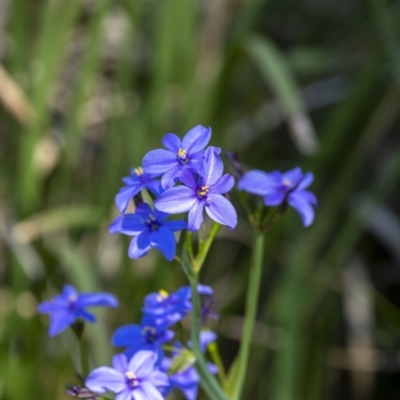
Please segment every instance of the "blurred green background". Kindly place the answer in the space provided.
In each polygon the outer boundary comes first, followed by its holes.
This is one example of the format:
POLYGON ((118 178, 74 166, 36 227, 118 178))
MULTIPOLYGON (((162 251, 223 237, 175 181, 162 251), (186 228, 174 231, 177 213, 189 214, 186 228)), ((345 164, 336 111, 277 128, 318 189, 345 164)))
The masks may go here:
MULTIPOLYGON (((100 323, 87 329, 93 366, 108 364, 113 350, 109 344, 110 334, 120 325, 139 321, 143 295, 161 288, 172 291, 186 282, 181 270, 154 251, 142 260, 131 261, 127 256, 128 239, 122 235, 110 236, 107 227, 117 213, 113 199, 131 166, 138 166, 147 150, 160 147, 160 140, 168 131, 182 135, 197 123, 213 127, 212 144, 238 153, 246 168, 287 170, 299 165, 316 176, 312 189, 320 201, 314 225, 306 230, 291 209, 267 235, 263 280, 250 366, 243 398, 280 400, 361 399, 400 399, 400 1, 374 0, 28 0, 0 0, 0 399, 5 400, 42 400, 65 399, 64 384, 76 382, 74 365, 79 359, 73 336, 68 332, 50 340, 47 336, 48 318, 37 316, 36 305, 61 290, 64 283, 70 282, 82 291, 108 290, 120 299, 120 309, 97 312, 100 323)), ((251 230, 236 195, 231 193, 241 221, 233 233, 222 229, 201 274, 201 282, 214 286, 221 322, 211 327, 219 333, 219 345, 226 368, 230 366, 238 348, 249 262, 251 230)))

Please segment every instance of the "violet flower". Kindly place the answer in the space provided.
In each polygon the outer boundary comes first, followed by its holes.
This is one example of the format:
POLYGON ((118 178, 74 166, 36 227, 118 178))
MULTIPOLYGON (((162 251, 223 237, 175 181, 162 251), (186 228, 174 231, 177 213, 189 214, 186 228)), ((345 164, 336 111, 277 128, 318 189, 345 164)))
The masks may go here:
POLYGON ((205 157, 205 171, 204 176, 196 178, 190 171, 183 171, 179 179, 184 185, 166 189, 155 202, 155 208, 161 211, 171 214, 177 214, 189 211, 188 218, 188 229, 192 231, 198 231, 203 221, 203 213, 204 209, 210 218, 219 223, 228 226, 231 230, 237 225, 237 216, 236 211, 228 199, 222 195, 226 193, 234 186, 234 180, 232 176, 228 174, 222 175, 223 171, 223 163, 219 156, 221 149, 211 146, 206 150, 205 157))
POLYGON ((122 233, 133 237, 128 252, 129 258, 136 259, 144 256, 149 252, 151 248, 155 248, 161 251, 168 261, 172 261, 176 253, 176 242, 173 232, 187 228, 187 222, 180 220, 165 221, 170 215, 156 210, 153 211, 148 204, 143 203, 137 206, 134 214, 130 213, 122 215, 116 218, 109 227, 110 233, 122 233))
POLYGON ((156 175, 148 174, 143 171, 142 167, 131 168, 131 175, 122 179, 125 184, 125 186, 121 188, 117 195, 116 194, 115 202, 118 209, 121 213, 125 212, 131 199, 140 192, 144 188, 149 190, 156 196, 160 195, 161 189, 161 185, 159 180, 155 180, 156 175))
POLYGON ((180 175, 181 171, 190 169, 201 174, 203 173, 203 162, 204 150, 208 143, 211 137, 211 128, 206 128, 200 125, 198 125, 188 131, 181 141, 177 135, 170 133, 164 137, 162 142, 166 149, 158 149, 148 152, 144 157, 142 162, 145 172, 151 174, 163 174, 161 181, 163 189, 173 186, 175 182, 180 175))
POLYGON ((313 174, 309 173, 303 174, 301 169, 298 167, 284 173, 277 171, 269 173, 259 170, 252 170, 245 173, 238 183, 239 190, 244 190, 250 193, 264 197, 264 204, 267 206, 278 206, 286 202, 295 209, 299 214, 305 227, 310 226, 314 219, 314 210, 312 205, 317 205, 317 200, 315 195, 311 192, 306 190, 313 181, 313 174))
POLYGON ((86 386, 93 392, 100 394, 110 391, 116 394, 115 400, 164 400, 163 396, 157 388, 169 385, 168 377, 165 373, 156 369, 157 354, 150 351, 138 351, 129 362, 124 354, 115 355, 112 359, 113 368, 109 367, 103 367, 97 368, 90 373, 85 382, 86 386))
POLYGON ((92 323, 96 321, 95 316, 84 309, 87 307, 99 306, 118 307, 118 300, 110 294, 106 293, 85 293, 79 294, 77 290, 71 285, 65 285, 61 294, 56 296, 50 301, 46 301, 38 305, 38 311, 41 313, 46 313, 50 314, 50 319, 49 336, 53 337, 66 329, 79 318, 84 319, 92 323))

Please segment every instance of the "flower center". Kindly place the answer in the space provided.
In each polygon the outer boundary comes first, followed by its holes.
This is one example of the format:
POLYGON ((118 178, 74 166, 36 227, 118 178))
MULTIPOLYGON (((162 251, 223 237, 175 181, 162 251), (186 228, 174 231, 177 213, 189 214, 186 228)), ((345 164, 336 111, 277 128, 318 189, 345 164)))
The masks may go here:
POLYGON ((154 327, 147 326, 142 329, 142 334, 145 338, 145 340, 149 343, 154 343, 157 339, 157 335, 156 331, 154 327))
POLYGON ((287 187, 289 187, 293 184, 292 183, 290 180, 286 179, 283 180, 283 185, 287 187))
POLYGON ((160 290, 159 291, 159 296, 158 294, 157 299, 160 303, 161 302, 168 298, 169 297, 169 293, 166 291, 162 289, 160 290))
POLYGON ((187 164, 189 162, 189 158, 187 158, 187 150, 180 148, 178 151, 177 156, 178 154, 178 158, 181 164, 187 164))
POLYGON ((148 219, 145 220, 146 223, 152 232, 153 231, 158 230, 159 226, 160 226, 158 222, 156 220, 153 214, 150 214, 148 218, 148 219))
POLYGON ((144 173, 143 169, 142 167, 138 167, 134 169, 135 174, 138 176, 143 175, 144 173))
POLYGON ((209 186, 201 186, 197 191, 197 196, 200 198, 205 198, 209 191, 209 186))
POLYGON ((127 371, 125 374, 127 381, 128 385, 131 387, 135 387, 139 386, 139 381, 135 374, 131 371, 127 371))

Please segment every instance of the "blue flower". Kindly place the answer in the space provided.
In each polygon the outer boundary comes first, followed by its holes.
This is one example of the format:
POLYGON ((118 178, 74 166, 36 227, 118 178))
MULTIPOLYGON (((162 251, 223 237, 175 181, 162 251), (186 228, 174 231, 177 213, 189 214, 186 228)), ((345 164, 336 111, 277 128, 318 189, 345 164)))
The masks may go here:
POLYGON ((203 162, 204 150, 208 143, 211 137, 211 128, 206 128, 200 125, 198 125, 187 132, 181 141, 177 135, 170 133, 165 136, 162 142, 167 150, 161 149, 153 150, 146 154, 142 163, 146 173, 162 175, 161 183, 163 188, 168 188, 174 185, 176 179, 179 178, 181 171, 189 169, 193 170, 201 174, 203 173, 203 162))
POLYGON ((173 232, 188 228, 186 221, 166 221, 169 215, 156 210, 153 211, 148 204, 142 202, 136 209, 134 214, 125 214, 118 217, 113 221, 109 228, 110 233, 122 233, 133 237, 128 252, 129 257, 135 259, 145 256, 149 251, 153 247, 161 251, 168 261, 173 260, 176 252, 176 242, 173 232))
POLYGON ((142 319, 141 324, 134 324, 122 326, 115 331, 111 341, 112 345, 120 347, 127 347, 125 354, 129 357, 131 356, 140 350, 150 350, 156 352, 161 358, 163 354, 162 344, 169 342, 174 336, 174 331, 166 329, 170 326, 168 321, 163 320, 148 316, 145 315, 142 319))
POLYGON ((258 170, 252 170, 245 173, 238 183, 239 190, 244 190, 250 193, 262 196, 264 197, 264 204, 267 206, 278 206, 286 202, 298 211, 302 220, 304 226, 308 226, 314 221, 314 210, 312 205, 317 205, 317 201, 316 196, 311 192, 305 189, 313 182, 313 173, 308 173, 304 174, 300 168, 296 168, 284 173, 277 171, 269 173, 258 170))
POLYGON ((38 305, 38 311, 41 313, 46 313, 50 314, 50 319, 49 336, 52 337, 60 333, 70 326, 76 319, 81 318, 93 323, 97 320, 94 315, 85 310, 86 307, 100 306, 117 307, 118 305, 118 300, 110 294, 106 293, 85 293, 79 294, 77 290, 71 285, 65 285, 61 294, 56 296, 50 301, 46 301, 38 305))
MULTIPOLYGON (((177 372, 169 376, 169 386, 162 388, 162 392, 166 395, 174 388, 181 390, 187 400, 194 400, 197 398, 198 386, 200 382, 200 378, 193 365, 192 365, 182 371, 177 372)), ((200 333, 200 339, 201 349, 204 353, 209 344, 217 339, 217 335, 213 332, 209 331, 204 331, 200 333)), ((166 372, 170 369, 175 357, 179 356, 179 351, 173 354, 173 358, 164 357, 162 364, 161 369, 166 372)), ((207 363, 208 369, 212 374, 216 374, 218 371, 217 367, 211 363, 207 363)), ((181 344, 175 342, 174 347, 177 348, 182 348, 181 344)))
POLYGON ((172 214, 176 214, 189 211, 188 218, 188 229, 192 231, 198 231, 203 221, 203 213, 204 209, 210 218, 219 223, 225 225, 232 229, 237 225, 237 215, 235 210, 230 201, 222 195, 226 193, 234 186, 234 180, 232 176, 228 174, 222 175, 223 171, 223 163, 219 156, 221 149, 211 146, 206 150, 205 157, 205 171, 204 175, 197 178, 189 171, 183 171, 179 179, 184 185, 168 189, 157 198, 155 202, 155 206, 158 210, 172 214))
POLYGON ((131 176, 123 178, 123 182, 124 182, 126 186, 122 187, 116 196, 115 200, 117 207, 121 213, 125 212, 131 199, 140 192, 143 188, 150 190, 154 195, 158 196, 161 192, 161 188, 160 181, 154 179, 156 175, 148 174, 143 171, 142 167, 131 168, 131 176))
POLYGON ((99 367, 92 371, 87 378, 85 384, 93 392, 100 394, 110 391, 116 394, 115 400, 163 400, 164 398, 157 388, 169 385, 167 374, 156 369, 157 354, 150 351, 140 351, 134 355, 129 362, 124 354, 115 355, 112 359, 113 368, 109 367, 99 367))

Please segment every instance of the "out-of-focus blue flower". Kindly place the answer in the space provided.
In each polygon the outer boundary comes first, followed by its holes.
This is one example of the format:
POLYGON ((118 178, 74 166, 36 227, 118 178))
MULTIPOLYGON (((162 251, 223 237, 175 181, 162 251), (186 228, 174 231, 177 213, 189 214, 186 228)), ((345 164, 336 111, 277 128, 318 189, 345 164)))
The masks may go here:
POLYGON ((148 204, 142 203, 136 207, 135 213, 124 214, 118 217, 113 221, 109 228, 110 233, 122 233, 133 237, 128 252, 129 257, 135 259, 145 256, 151 248, 155 248, 161 251, 168 261, 173 260, 176 252, 176 242, 173 232, 187 228, 187 222, 180 220, 176 220, 166 221, 169 215, 157 210, 152 210, 148 204))
POLYGON ((304 226, 308 226, 314 221, 314 210, 312 206, 317 204, 316 196, 311 192, 306 190, 313 181, 313 173, 307 173, 303 174, 301 168, 296 168, 284 173, 278 171, 274 171, 270 173, 258 170, 252 170, 245 173, 238 183, 239 190, 244 190, 250 193, 264 197, 264 204, 267 206, 278 206, 286 202, 298 211, 302 220, 304 226))
MULTIPOLYGON (((170 326, 184 318, 192 309, 192 292, 190 286, 185 286, 178 289, 177 291, 170 294, 164 290, 155 293, 151 293, 145 297, 142 312, 146 315, 157 318, 158 321, 162 321, 163 324, 170 326)), ((199 284, 198 288, 199 295, 212 296, 213 291, 211 287, 199 284)))
POLYGON ((112 345, 120 347, 127 347, 125 354, 129 357, 141 350, 148 350, 156 352, 161 359, 163 355, 162 345, 170 341, 174 336, 174 331, 166 329, 170 326, 169 321, 145 315, 142 319, 141 324, 134 324, 122 326, 115 331, 111 341, 112 345))
POLYGON ((127 357, 123 354, 115 355, 112 359, 113 368, 109 367, 103 367, 97 368, 90 373, 85 382, 86 386, 93 392, 100 394, 110 391, 116 394, 115 400, 163 400, 164 398, 158 389, 169 384, 167 375, 163 372, 156 369, 157 354, 150 351, 138 351, 128 363, 127 357))
MULTIPOLYGON (((169 376, 169 381, 170 385, 161 389, 164 395, 168 394, 174 388, 181 390, 187 400, 194 400, 197 398, 198 386, 200 382, 200 378, 193 365, 182 371, 173 374, 169 376)), ((203 331, 200 335, 200 342, 202 351, 204 352, 209 344, 217 339, 217 335, 213 332, 209 331, 203 331)), ((179 352, 175 352, 172 358, 164 357, 161 367, 162 371, 168 372, 174 360, 174 358, 179 356, 179 352)), ((208 369, 212 374, 216 374, 218 371, 217 367, 211 363, 207 363, 208 369)), ((177 348, 182 348, 181 344, 175 342, 174 347, 177 348)))
POLYGON ((81 318, 93 323, 97 320, 94 315, 85 310, 86 307, 100 306, 117 307, 118 305, 118 301, 113 295, 106 293, 83 293, 79 294, 77 290, 71 285, 65 285, 61 294, 56 296, 50 301, 46 301, 38 305, 38 311, 41 313, 46 313, 50 314, 50 319, 49 336, 53 337, 66 329, 79 318, 81 318))
POLYGON ((181 171, 189 169, 197 172, 202 175, 203 173, 203 162, 204 150, 208 143, 211 137, 211 128, 206 128, 200 125, 198 125, 187 132, 181 141, 177 135, 170 133, 165 136, 162 142, 166 149, 161 149, 153 150, 146 154, 143 159, 143 167, 146 173, 162 175, 161 183, 163 188, 168 188, 173 186, 179 176, 181 171))
POLYGON ((219 156, 221 149, 211 146, 206 150, 205 157, 205 171, 204 175, 197 178, 189 171, 183 171, 179 178, 183 185, 171 188, 162 193, 155 202, 155 207, 159 210, 171 214, 177 214, 189 211, 188 218, 188 229, 192 231, 198 231, 203 221, 203 213, 204 209, 211 219, 232 229, 237 225, 237 216, 236 211, 228 199, 222 195, 226 193, 234 186, 234 180, 232 176, 228 174, 222 175, 223 171, 223 163, 219 156))
POLYGON ((121 213, 125 212, 131 199, 140 192, 143 188, 150 190, 154 195, 158 196, 162 190, 161 187, 160 180, 153 179, 157 176, 143 172, 143 167, 131 168, 131 175, 122 179, 125 184, 120 190, 116 196, 115 200, 117 208, 121 213))

